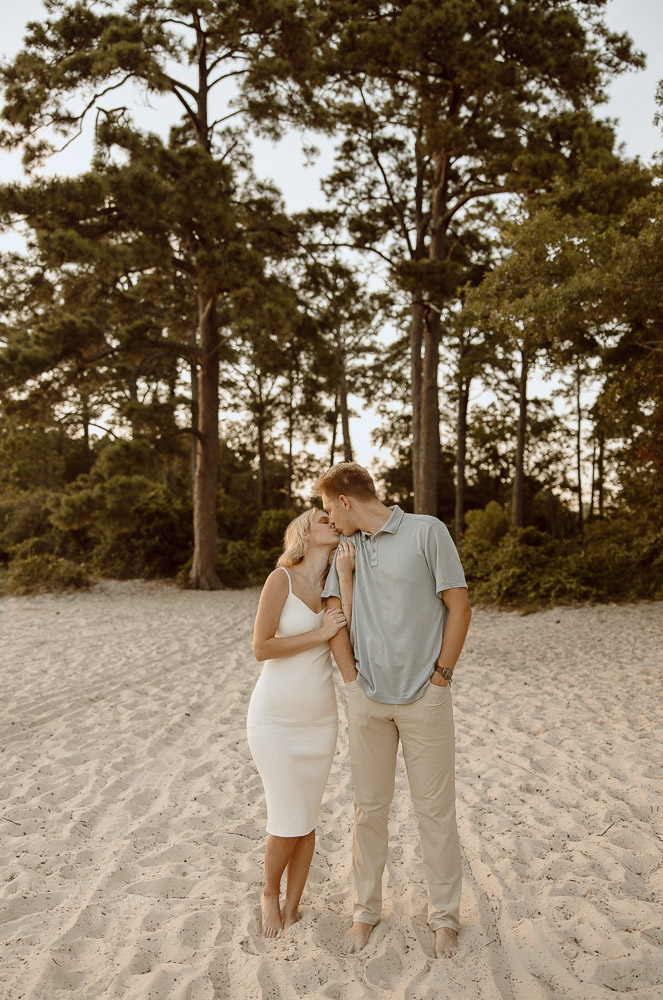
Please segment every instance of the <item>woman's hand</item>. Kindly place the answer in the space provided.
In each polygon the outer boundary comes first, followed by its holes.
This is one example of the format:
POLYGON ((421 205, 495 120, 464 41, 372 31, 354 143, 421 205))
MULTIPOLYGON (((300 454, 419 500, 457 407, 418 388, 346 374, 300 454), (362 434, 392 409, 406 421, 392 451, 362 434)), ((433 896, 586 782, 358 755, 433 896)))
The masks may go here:
POLYGON ((325 611, 320 631, 321 639, 327 641, 334 637, 341 628, 345 626, 346 622, 345 616, 339 608, 325 611))
POLYGON ((351 579, 355 564, 355 552, 354 545, 347 539, 342 539, 338 546, 336 558, 336 568, 339 576, 347 579, 351 579))

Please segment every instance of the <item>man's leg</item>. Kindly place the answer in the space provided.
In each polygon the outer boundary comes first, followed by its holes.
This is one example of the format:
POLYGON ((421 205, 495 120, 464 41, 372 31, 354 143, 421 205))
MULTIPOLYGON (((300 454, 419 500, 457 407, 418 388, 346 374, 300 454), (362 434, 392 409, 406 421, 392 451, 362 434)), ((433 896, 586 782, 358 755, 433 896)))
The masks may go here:
POLYGON ((455 802, 455 755, 453 715, 450 686, 430 685, 423 697, 410 705, 398 706, 397 718, 414 808, 418 820, 424 866, 429 892, 428 923, 435 932, 444 927, 453 932, 449 937, 455 944, 455 933, 459 927, 459 911, 461 887, 461 855, 456 823, 455 802))
POLYGON ((393 719, 393 707, 370 700, 357 685, 353 685, 348 694, 349 741, 355 806, 355 816, 353 846, 353 864, 355 884, 354 922, 375 926, 380 917, 382 904, 382 879, 388 851, 388 811, 394 792, 396 759, 398 743, 398 729, 393 719))

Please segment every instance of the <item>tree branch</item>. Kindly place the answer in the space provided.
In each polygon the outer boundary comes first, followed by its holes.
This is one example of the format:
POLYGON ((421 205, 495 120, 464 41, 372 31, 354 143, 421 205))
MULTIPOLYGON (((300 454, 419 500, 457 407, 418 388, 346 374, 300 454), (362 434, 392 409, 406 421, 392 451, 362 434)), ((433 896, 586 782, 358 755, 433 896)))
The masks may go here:
MULTIPOLYGON (((109 93, 119 88, 131 79, 133 73, 127 73, 121 80, 114 84, 110 85, 99 92, 94 94, 92 98, 79 114, 73 120, 79 122, 79 127, 75 134, 70 138, 60 147, 52 151, 56 154, 60 153, 68 148, 70 144, 76 140, 81 135, 85 117, 98 100, 99 100, 109 93)), ((55 125, 58 123, 51 117, 51 124, 55 125)))
POLYGON ((245 113, 246 109, 241 108, 226 115, 214 121, 209 127, 210 132, 219 124, 239 114, 245 113))
MULTIPOLYGON (((387 255, 373 246, 362 246, 355 243, 337 242, 330 242, 317 244, 317 245, 324 249, 335 248, 347 248, 356 250, 369 251, 373 252, 386 262, 393 267, 395 263, 387 255)), ((307 252, 310 253, 310 250, 302 244, 299 245, 307 252)))
POLYGON ((188 427, 186 428, 179 428, 176 430, 176 434, 189 434, 195 437, 198 441, 203 441, 203 436, 201 432, 195 428, 188 427))
POLYGON ((188 85, 174 78, 169 75, 164 73, 164 77, 170 84, 173 90, 178 87, 184 90, 188 93, 195 99, 197 99, 197 94, 195 90, 188 85))
POLYGON ((96 423, 88 421, 88 427, 96 427, 102 430, 108 435, 115 440, 117 436, 115 433, 104 427, 96 423))
POLYGON ((245 74, 248 72, 248 69, 240 69, 238 70, 232 71, 219 76, 207 86, 210 91, 217 83, 234 76, 245 74))
POLYGON ((184 107, 187 114, 197 130, 198 122, 197 117, 195 113, 188 104, 184 98, 174 86, 171 91, 177 98, 184 107))
POLYGON ((471 191, 459 198, 455 204, 450 207, 443 217, 443 221, 446 225, 460 209, 465 204, 472 199, 480 197, 485 197, 490 195, 503 193, 508 194, 532 194, 532 188, 515 189, 498 186, 493 186, 471 191))
POLYGON ((148 346, 156 348, 161 352, 187 358, 198 364, 202 364, 202 356, 200 351, 195 347, 190 344, 174 341, 163 341, 146 339, 144 343, 148 346))
POLYGON ((175 268, 190 277, 195 277, 195 268, 188 262, 176 257, 172 257, 172 262, 175 268))
POLYGON ((245 59, 248 63, 248 58, 235 50, 222 53, 208 65, 208 73, 211 74, 218 65, 222 62, 229 59, 245 59))
POLYGON ((396 202, 386 173, 382 165, 374 144, 374 139, 375 135, 372 123, 372 112, 367 103, 362 86, 359 89, 366 113, 366 116, 371 138, 369 145, 370 152, 382 176, 390 203, 400 223, 401 230, 411 255, 413 254, 413 250, 407 225, 401 211, 396 202))
POLYGON ((165 24, 171 23, 178 24, 189 29, 194 27, 192 23, 182 21, 178 19, 174 18, 166 18, 160 23, 165 24))

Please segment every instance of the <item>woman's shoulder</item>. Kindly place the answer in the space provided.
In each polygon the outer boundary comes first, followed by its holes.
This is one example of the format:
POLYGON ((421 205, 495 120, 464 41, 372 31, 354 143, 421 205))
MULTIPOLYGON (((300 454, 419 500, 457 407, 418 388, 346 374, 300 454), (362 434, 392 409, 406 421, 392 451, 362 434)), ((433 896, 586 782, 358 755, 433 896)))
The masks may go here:
POLYGON ((270 591, 283 591, 287 593, 290 588, 290 573, 283 567, 276 567, 267 577, 264 585, 264 589, 269 588, 270 591))
POLYGON ((261 612, 268 612, 272 614, 279 614, 288 597, 290 589, 288 576, 282 569, 278 568, 270 573, 263 586, 260 597, 260 608, 261 612))

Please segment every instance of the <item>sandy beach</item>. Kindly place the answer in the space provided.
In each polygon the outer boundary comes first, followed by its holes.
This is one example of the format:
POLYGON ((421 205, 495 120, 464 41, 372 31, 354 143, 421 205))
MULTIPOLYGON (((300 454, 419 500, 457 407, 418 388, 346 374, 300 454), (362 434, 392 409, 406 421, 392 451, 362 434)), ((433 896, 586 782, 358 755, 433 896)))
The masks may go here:
POLYGON ((125 1000, 266 1000, 396 998, 411 1000, 601 1000, 620 994, 651 1000, 663 997, 663 809, 660 742, 663 725, 663 604, 556 608, 530 616, 477 609, 453 685, 457 746, 457 799, 464 872, 459 955, 453 960, 434 960, 417 830, 401 759, 391 817, 384 914, 364 953, 345 957, 339 945, 350 916, 352 803, 344 693, 338 686, 340 732, 299 925, 290 940, 265 941, 260 931, 259 912, 265 820, 262 788, 245 740, 245 710, 260 669, 250 650, 258 591, 184 592, 171 585, 132 581, 102 583, 86 594, 4 598, 0 620, 0 832, 1 884, 0 997, 4 1000, 121 998, 125 1000))

